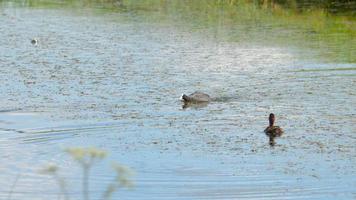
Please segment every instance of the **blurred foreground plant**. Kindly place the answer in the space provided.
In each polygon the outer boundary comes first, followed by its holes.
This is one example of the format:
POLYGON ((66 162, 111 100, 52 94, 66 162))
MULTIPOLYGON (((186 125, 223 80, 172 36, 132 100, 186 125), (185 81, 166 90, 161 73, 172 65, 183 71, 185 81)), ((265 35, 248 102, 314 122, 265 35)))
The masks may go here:
MULTIPOLYGON (((69 148, 65 150, 75 161, 79 164, 83 171, 82 180, 82 184, 83 200, 89 200, 90 196, 89 191, 89 183, 90 169, 98 162, 105 158, 107 154, 105 151, 92 147, 86 148, 77 147, 73 148, 69 148)), ((107 187, 102 196, 102 199, 110 199, 113 193, 123 186, 129 188, 133 187, 133 181, 130 179, 133 175, 133 171, 129 168, 121 164, 113 163, 112 166, 115 172, 116 176, 107 187)), ((70 198, 66 186, 66 182, 64 178, 60 177, 58 173, 59 169, 56 165, 51 164, 40 170, 40 173, 52 176, 58 185, 60 190, 63 195, 65 200, 69 200, 70 198)))

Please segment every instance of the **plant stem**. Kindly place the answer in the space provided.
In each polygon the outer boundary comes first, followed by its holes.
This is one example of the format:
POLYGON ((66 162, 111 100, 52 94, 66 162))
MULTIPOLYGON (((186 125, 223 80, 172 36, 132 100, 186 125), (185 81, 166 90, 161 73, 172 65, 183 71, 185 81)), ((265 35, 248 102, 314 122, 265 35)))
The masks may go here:
POLYGON ((20 176, 20 175, 19 173, 16 177, 14 182, 12 186, 11 187, 10 191, 8 195, 8 200, 11 200, 12 194, 15 187, 20 176))
POLYGON ((89 200, 89 189, 88 191, 89 185, 88 179, 89 177, 89 167, 88 165, 84 165, 83 168, 83 199, 85 200, 89 200))
POLYGON ((60 189, 62 194, 63 194, 65 200, 69 200, 69 196, 67 190, 66 191, 66 186, 64 181, 63 178, 59 177, 57 173, 56 173, 52 176, 54 176, 54 178, 59 186, 60 189))

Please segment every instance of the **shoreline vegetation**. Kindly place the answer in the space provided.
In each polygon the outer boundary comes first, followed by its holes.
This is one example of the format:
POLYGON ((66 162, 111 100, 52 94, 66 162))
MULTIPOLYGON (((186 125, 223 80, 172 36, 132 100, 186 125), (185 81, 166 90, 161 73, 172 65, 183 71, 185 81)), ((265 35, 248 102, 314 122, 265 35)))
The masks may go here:
POLYGON ((356 17, 356 2, 352 0, 327 0, 323 1, 305 0, 193 0, 181 0, 177 1, 165 0, 78 0, 14 0, 0 0, 1 3, 9 3, 9 2, 23 6, 33 7, 40 6, 49 6, 53 5, 62 6, 86 6, 100 5, 105 7, 120 8, 133 8, 142 7, 147 8, 166 8, 171 5, 178 7, 189 7, 194 9, 208 7, 237 7, 249 5, 261 9, 269 9, 273 11, 277 11, 281 9, 287 9, 297 13, 309 12, 312 10, 321 10, 330 14, 346 16, 352 16, 356 17))
POLYGON ((277 44, 283 46, 300 46, 300 40, 308 41, 303 43, 307 49, 317 49, 321 51, 317 57, 332 63, 356 63, 356 50, 355 46, 356 42, 356 2, 349 0, 337 0, 317 1, 295 0, 217 0, 214 1, 208 0, 175 0, 173 1, 165 0, 84 0, 78 1, 74 0, 54 1, 46 0, 0 1, 0 12, 2 5, 38 8, 100 8, 101 12, 132 12, 145 15, 145 20, 150 20, 156 22, 181 23, 195 30, 210 30, 217 40, 232 42, 240 42, 249 41, 253 43, 272 45, 277 44))

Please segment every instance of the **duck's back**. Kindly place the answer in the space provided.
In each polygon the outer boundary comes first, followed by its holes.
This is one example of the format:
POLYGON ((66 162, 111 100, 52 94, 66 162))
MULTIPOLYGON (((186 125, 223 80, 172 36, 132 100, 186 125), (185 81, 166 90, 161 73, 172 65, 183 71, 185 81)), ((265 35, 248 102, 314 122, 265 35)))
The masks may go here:
POLYGON ((195 92, 191 94, 187 96, 188 95, 183 95, 183 100, 189 102, 209 102, 211 99, 209 95, 201 92, 195 92))
POLYGON ((191 98, 195 99, 199 101, 202 101, 207 102, 211 100, 209 95, 201 92, 195 92, 190 95, 191 97, 191 98))
POLYGON ((283 133, 283 129, 278 126, 269 126, 263 131, 267 134, 266 135, 274 137, 278 137, 282 135, 283 133))

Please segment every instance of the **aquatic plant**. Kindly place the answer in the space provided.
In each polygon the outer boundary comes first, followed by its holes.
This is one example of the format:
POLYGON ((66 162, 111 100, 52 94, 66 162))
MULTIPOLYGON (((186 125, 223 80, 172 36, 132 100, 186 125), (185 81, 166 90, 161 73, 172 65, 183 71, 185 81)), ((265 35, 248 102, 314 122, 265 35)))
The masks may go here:
POLYGON ((66 182, 65 182, 64 178, 60 177, 58 173, 58 167, 54 164, 49 164, 44 168, 40 170, 40 173, 45 174, 51 175, 55 181, 58 185, 60 190, 63 195, 65 200, 69 200, 69 197, 66 186, 66 182))
MULTIPOLYGON (((89 200, 90 198, 89 183, 90 171, 93 166, 100 161, 105 158, 107 154, 105 151, 92 147, 85 148, 79 147, 75 147, 73 148, 68 148, 64 151, 67 153, 79 164, 83 172, 82 177, 82 192, 83 200, 89 200)), ((133 181, 130 179, 133 175, 133 171, 129 168, 121 164, 113 163, 112 167, 115 173, 115 178, 111 181, 107 187, 107 189, 103 192, 102 199, 110 199, 113 193, 120 188, 124 187, 129 188, 133 187, 133 181)), ((67 184, 64 178, 58 175, 59 167, 54 164, 50 164, 40 170, 40 173, 52 176, 55 181, 59 187, 60 191, 63 196, 65 200, 69 200, 70 198, 67 188, 67 184)))
POLYGON ((18 174, 15 179, 8 194, 7 200, 11 200, 12 196, 12 194, 17 183, 20 177, 20 174, 18 174))
POLYGON ((131 177, 133 175, 133 171, 129 168, 123 165, 117 163, 113 163, 112 166, 115 172, 116 172, 116 176, 111 182, 108 186, 106 190, 103 194, 103 198, 101 199, 110 199, 112 195, 118 188, 123 187, 131 188, 134 186, 132 181, 128 178, 131 177))

